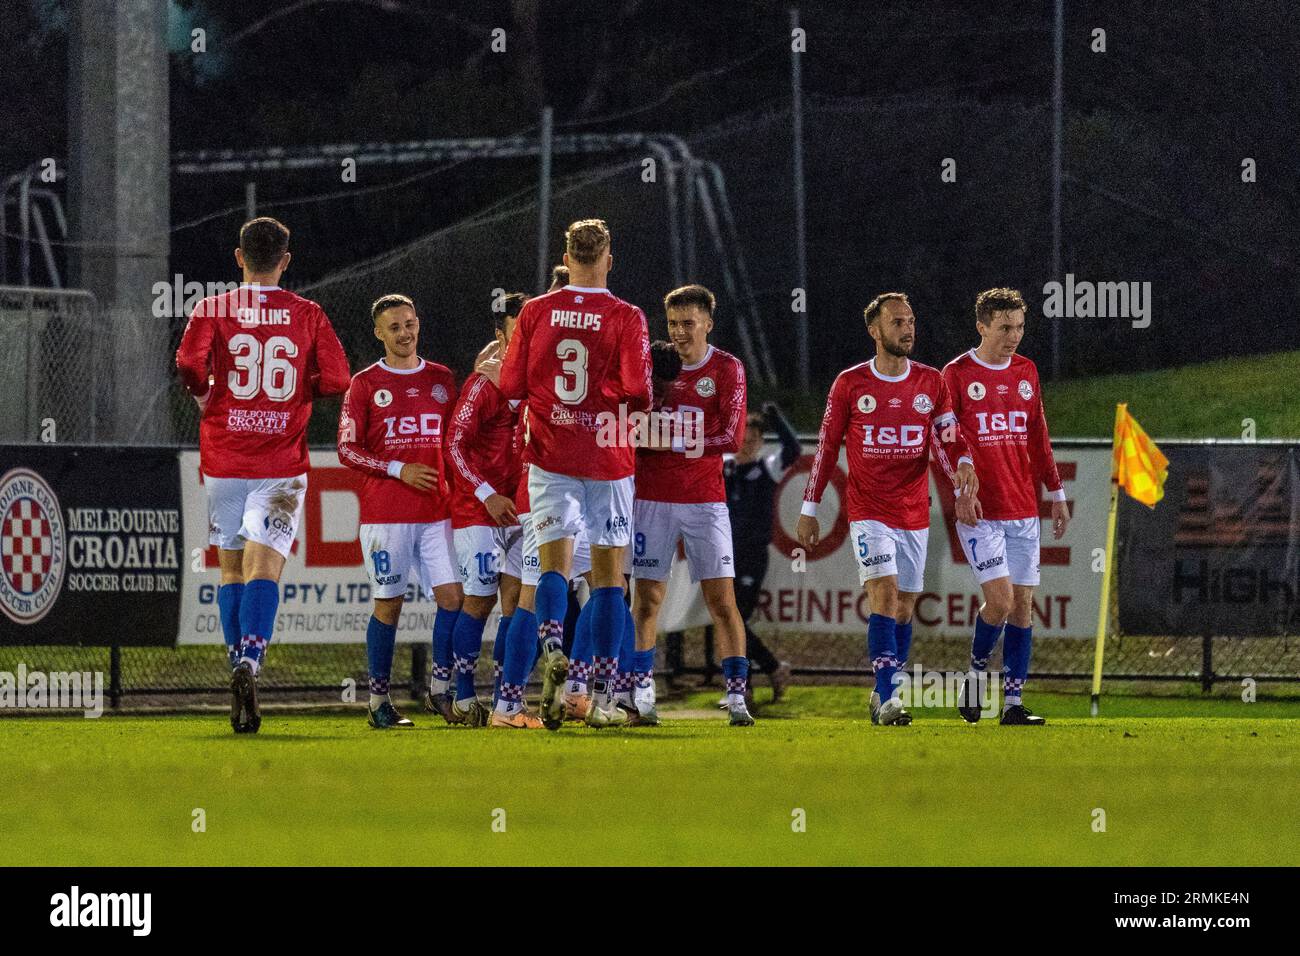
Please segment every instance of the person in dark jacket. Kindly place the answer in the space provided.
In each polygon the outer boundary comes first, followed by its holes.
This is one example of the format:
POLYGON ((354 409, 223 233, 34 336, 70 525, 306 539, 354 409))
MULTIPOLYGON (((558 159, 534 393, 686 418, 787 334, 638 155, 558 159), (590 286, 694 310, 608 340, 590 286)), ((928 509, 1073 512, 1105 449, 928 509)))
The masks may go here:
POLYGON ((772 684, 774 701, 781 699, 789 680, 790 666, 778 660, 747 623, 756 606, 767 570, 776 503, 777 487, 786 470, 801 456, 802 448, 796 433, 775 403, 765 402, 761 412, 750 409, 743 445, 734 458, 723 464, 735 560, 735 589, 737 605, 746 624, 747 656, 767 675, 772 684), (780 444, 779 450, 765 452, 764 430, 775 431, 780 444))

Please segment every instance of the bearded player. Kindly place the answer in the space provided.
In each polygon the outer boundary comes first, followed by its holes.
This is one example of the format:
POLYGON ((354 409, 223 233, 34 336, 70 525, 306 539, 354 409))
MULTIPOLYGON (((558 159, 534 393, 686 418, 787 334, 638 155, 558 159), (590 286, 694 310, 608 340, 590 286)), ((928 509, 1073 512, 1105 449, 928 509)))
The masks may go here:
POLYGON ((1022 693, 1032 653, 1032 595, 1039 582, 1040 484, 1047 488, 1055 538, 1060 540, 1069 524, 1070 512, 1052 451, 1035 363, 1016 353, 1024 334, 1026 305, 1018 290, 997 287, 978 294, 974 313, 981 344, 948 363, 943 372, 963 434, 973 442, 970 451, 984 483, 976 521, 959 520, 956 526, 967 560, 985 599, 976 618, 971 654, 971 668, 959 696, 959 713, 969 724, 980 720, 989 656, 1004 632, 1002 725, 1041 726, 1046 721, 1023 706, 1022 693))
POLYGON ((548 729, 558 729, 563 720, 563 686, 569 666, 561 645, 576 534, 586 528, 591 549, 594 655, 591 707, 585 720, 593 727, 624 721, 611 696, 626 613, 623 598, 623 560, 631 536, 634 451, 625 427, 630 412, 647 410, 651 399, 649 337, 643 312, 611 294, 605 286, 612 263, 609 229, 601 219, 574 222, 567 231, 564 264, 570 269, 570 284, 525 303, 501 373, 502 393, 508 398, 526 401, 529 419, 531 517, 541 567, 535 598, 538 632, 545 656, 541 716, 548 729))
POLYGON ((872 724, 903 726, 912 721, 896 691, 895 674, 905 665, 910 649, 913 610, 923 586, 930 509, 928 467, 931 448, 956 487, 958 514, 965 520, 973 517, 978 485, 974 467, 952 409, 947 388, 938 370, 909 359, 915 343, 915 318, 906 294, 893 292, 876 296, 864 311, 867 328, 876 346, 875 358, 841 372, 831 387, 797 528, 798 539, 805 549, 813 549, 821 538, 815 511, 838 460, 841 443, 846 447, 849 481, 845 503, 860 581, 864 585, 871 609, 866 643, 876 679, 870 702, 872 724))
POLYGON ((201 408, 200 439, 201 470, 208 498, 210 542, 218 547, 221 577, 218 605, 232 672, 231 724, 236 733, 257 733, 261 720, 256 691, 258 674, 272 636, 279 599, 278 579, 296 536, 304 504, 309 464, 306 431, 314 396, 339 394, 348 387, 348 360, 321 306, 278 287, 279 279, 290 263, 289 230, 275 219, 262 216, 243 225, 234 255, 244 277, 238 290, 201 300, 191 314, 176 354, 178 374, 201 408))
MULTIPOLYGON (((700 285, 687 285, 669 292, 664 300, 669 337, 681 359, 681 372, 667 386, 657 412, 672 421, 676 438, 669 448, 638 448, 633 569, 637 654, 653 656, 660 610, 679 540, 683 544, 691 580, 699 584, 715 630, 722 661, 730 720, 732 726, 753 726, 745 701, 748 661, 745 651, 745 625, 735 602, 732 540, 721 456, 739 451, 744 435, 747 399, 744 365, 736 357, 708 343, 717 301, 711 291, 700 285)), ((652 681, 638 682, 633 698, 640 716, 656 721, 652 681)))
POLYGON ((384 357, 354 376, 343 404, 338 433, 338 453, 341 463, 364 474, 360 500, 360 546, 375 601, 366 637, 369 678, 368 722, 377 729, 412 726, 412 722, 398 713, 390 700, 389 687, 399 617, 413 574, 437 603, 434 632, 454 629, 463 595, 452 559, 452 531, 449 516, 449 485, 443 464, 444 437, 456 398, 455 378, 448 367, 427 361, 418 355, 419 318, 410 297, 392 293, 376 300, 371 309, 375 337, 384 345, 384 357))

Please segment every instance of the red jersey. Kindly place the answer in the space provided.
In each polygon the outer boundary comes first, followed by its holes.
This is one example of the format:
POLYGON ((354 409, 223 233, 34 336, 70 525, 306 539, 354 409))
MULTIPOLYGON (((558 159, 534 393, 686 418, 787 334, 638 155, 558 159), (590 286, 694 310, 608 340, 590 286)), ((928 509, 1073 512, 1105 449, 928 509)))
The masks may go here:
POLYGON ((513 500, 517 514, 522 515, 530 512, 530 496, 528 487, 529 467, 531 460, 530 450, 527 442, 528 434, 528 423, 527 408, 521 404, 519 407, 514 436, 514 448, 520 468, 520 474, 516 494, 513 500))
POLYGON ((683 365, 681 373, 669 386, 659 411, 674 418, 673 435, 685 435, 683 442, 674 441, 672 450, 637 449, 636 497, 642 500, 682 503, 726 502, 722 455, 739 451, 744 436, 747 398, 744 366, 736 357, 710 345, 704 359, 693 365, 683 365))
POLYGON ((201 471, 209 477, 250 478, 290 477, 309 471, 306 431, 314 396, 339 394, 348 387, 349 369, 346 354, 320 305, 279 287, 242 285, 235 291, 201 300, 191 314, 176 354, 176 365, 185 387, 196 397, 209 396, 200 421, 201 471))
POLYGON ((485 525, 495 527, 496 523, 482 503, 494 492, 513 498, 519 479, 519 463, 515 445, 515 434, 519 413, 486 376, 476 372, 468 377, 453 415, 447 449, 455 482, 452 497, 452 521, 455 528, 485 525))
POLYGON ((1054 460, 1043 409, 1037 368, 1031 360, 1015 354, 1004 366, 987 365, 971 350, 946 364, 943 373, 962 431, 972 445, 970 450, 981 482, 978 494, 985 519, 1008 520, 1035 518, 1039 515, 1039 482, 1045 485, 1054 500, 1065 500, 1065 493, 1054 460))
POLYGON ((523 307, 501 371, 501 390, 507 398, 526 401, 530 412, 530 440, 532 461, 543 469, 572 477, 613 481, 635 473, 635 451, 616 423, 626 423, 628 413, 648 409, 651 399, 651 370, 647 324, 642 310, 601 289, 569 286, 529 300, 523 307))
POLYGON ((444 433, 456 400, 456 380, 448 367, 422 360, 417 368, 407 370, 393 369, 381 360, 354 375, 343 404, 338 433, 339 462, 364 474, 360 503, 360 524, 427 523, 449 518, 450 486, 443 461, 444 433), (435 487, 427 491, 418 491, 400 480, 401 465, 411 463, 426 464, 439 472, 435 487))
POLYGON ((928 459, 932 441, 943 470, 951 476, 961 459, 971 460, 957 424, 943 378, 937 369, 910 360, 903 375, 887 377, 876 371, 874 359, 841 372, 831 388, 819 436, 818 448, 805 492, 802 513, 813 515, 837 462, 841 443, 846 443, 848 474, 847 509, 849 521, 876 520, 899 530, 919 530, 929 527, 928 459))

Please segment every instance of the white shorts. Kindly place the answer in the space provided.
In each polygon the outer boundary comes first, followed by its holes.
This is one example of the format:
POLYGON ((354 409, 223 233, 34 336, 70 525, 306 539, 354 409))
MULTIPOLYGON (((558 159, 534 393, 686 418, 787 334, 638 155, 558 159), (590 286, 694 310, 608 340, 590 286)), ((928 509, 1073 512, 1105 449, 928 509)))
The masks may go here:
MULTIPOLYGON (((519 515, 522 530, 521 581, 524 586, 536 587, 540 577, 540 561, 536 538, 533 532, 532 517, 530 512, 519 515)), ((575 536, 572 564, 572 577, 575 579, 590 572, 591 568, 591 554, 585 528, 575 536)))
POLYGON ((898 591, 916 593, 922 592, 928 541, 928 529, 906 530, 893 528, 873 519, 850 522, 850 537, 859 573, 859 582, 865 584, 866 580, 895 575, 898 579, 898 591))
POLYGON ((634 525, 632 571, 633 577, 658 581, 668 580, 679 539, 683 542, 691 582, 734 576, 731 530, 728 508, 724 502, 696 503, 677 503, 637 500, 634 506, 634 525))
POLYGON ((209 543, 227 550, 242 550, 246 540, 272 548, 285 558, 289 556, 303 513, 307 483, 307 474, 286 478, 248 479, 203 477, 207 492, 210 533, 209 543))
POLYGON ((633 509, 634 481, 632 476, 614 480, 583 479, 550 472, 532 464, 529 473, 530 512, 538 545, 577 535, 578 531, 586 528, 590 545, 606 547, 624 547, 630 542, 633 509))
POLYGON ((1040 520, 1036 518, 1010 520, 982 520, 974 527, 957 522, 956 526, 966 558, 978 584, 1010 575, 1013 585, 1036 586, 1040 583, 1040 520))
POLYGON ((392 598, 404 595, 414 572, 423 586, 427 595, 431 596, 435 587, 460 580, 452 562, 452 535, 451 520, 445 519, 437 522, 361 524, 359 534, 364 564, 372 586, 372 596, 376 598, 392 598))
POLYGON ((497 593, 501 574, 521 578, 522 531, 519 525, 505 527, 480 525, 454 529, 455 552, 461 581, 466 595, 488 597, 497 593))

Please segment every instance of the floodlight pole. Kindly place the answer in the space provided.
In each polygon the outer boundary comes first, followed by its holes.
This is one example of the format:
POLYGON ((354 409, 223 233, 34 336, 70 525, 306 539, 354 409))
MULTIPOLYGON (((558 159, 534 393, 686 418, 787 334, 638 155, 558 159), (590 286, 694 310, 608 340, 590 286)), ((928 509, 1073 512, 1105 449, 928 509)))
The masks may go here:
POLYGON ((793 7, 789 10, 791 33, 791 74, 795 243, 796 283, 802 294, 803 311, 795 313, 797 351, 798 383, 801 390, 807 392, 810 386, 809 332, 807 306, 807 275, 803 149, 803 114, 801 56, 793 41, 794 33, 799 27, 798 9, 793 7))
POLYGON ((536 276, 535 289, 538 294, 545 292, 549 284, 548 278, 550 269, 548 246, 551 188, 553 112, 550 106, 543 108, 541 117, 539 182, 538 193, 538 223, 536 276))
MULTIPOLYGON (((1052 139, 1051 210, 1052 256, 1050 281, 1061 282, 1062 191, 1063 113, 1063 40, 1064 0, 1055 0, 1054 45, 1054 68, 1052 102, 1053 120, 1052 139)), ((1051 350, 1051 379, 1059 380, 1061 373, 1061 319, 1059 315, 1052 319, 1051 350)))

